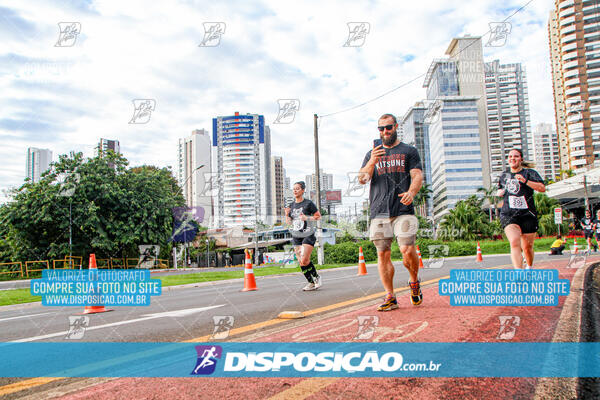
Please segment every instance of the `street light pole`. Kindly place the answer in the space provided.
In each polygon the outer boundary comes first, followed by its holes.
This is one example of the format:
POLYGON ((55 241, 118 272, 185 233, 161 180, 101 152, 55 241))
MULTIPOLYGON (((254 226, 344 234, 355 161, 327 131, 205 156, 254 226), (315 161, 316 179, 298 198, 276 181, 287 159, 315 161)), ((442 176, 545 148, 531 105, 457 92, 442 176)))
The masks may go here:
MULTIPOLYGON (((316 196, 317 208, 320 212, 321 206, 321 201, 320 178, 319 158, 318 139, 318 115, 314 113, 314 140, 315 162, 316 176, 315 174, 316 188, 316 196)), ((317 221, 317 233, 316 237, 317 241, 317 255, 318 265, 324 265, 324 255, 322 241, 322 226, 321 217, 317 221)))
MULTIPOLYGON (((174 197, 177 197, 183 190, 189 179, 191 179, 196 171, 205 166, 206 165, 202 164, 194 169, 189 175, 183 182, 177 193, 176 193, 174 197)), ((176 248, 177 246, 176 245, 173 249, 173 258, 174 268, 177 268, 177 252, 176 248)), ((183 267, 185 268, 185 266, 187 259, 187 251, 184 255, 183 267)), ((185 199, 186 201, 186 206, 187 204, 187 199, 185 199)), ((184 246, 184 251, 185 249, 185 244, 184 246)))

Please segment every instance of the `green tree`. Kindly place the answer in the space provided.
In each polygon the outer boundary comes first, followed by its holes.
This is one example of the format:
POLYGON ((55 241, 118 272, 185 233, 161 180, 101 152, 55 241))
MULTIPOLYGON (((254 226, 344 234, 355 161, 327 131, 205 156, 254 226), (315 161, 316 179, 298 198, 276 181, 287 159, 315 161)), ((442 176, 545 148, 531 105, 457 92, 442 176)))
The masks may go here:
POLYGON ((474 195, 464 200, 457 202, 454 208, 450 210, 444 217, 439 227, 443 228, 438 231, 438 236, 444 240, 455 240, 459 239, 466 240, 472 240, 490 236, 489 223, 481 207, 483 200, 474 195))
MULTIPOLYGON (((554 208, 560 207, 560 203, 555 199, 549 197, 544 193, 536 193, 534 195, 534 200, 538 214, 538 227, 539 225, 538 234, 541 236, 548 236, 558 234, 558 228, 554 221, 554 208)), ((561 233, 565 234, 569 228, 569 224, 567 220, 563 218, 563 221, 561 225, 561 233)))
POLYGON ((2 252, 3 257, 13 260, 31 260, 61 258, 69 253, 69 206, 71 206, 73 243, 72 254, 86 256, 90 253, 96 253, 97 258, 118 257, 137 257, 139 244, 159 244, 163 256, 169 252, 173 220, 172 208, 184 205, 184 200, 170 170, 147 166, 127 168, 128 161, 121 155, 110 152, 102 157, 84 159, 81 153, 60 156, 58 161, 35 183, 27 182, 11 193, 11 199, 4 207, 0 215, 3 219, 2 243, 6 243, 11 250, 2 252), (63 196, 68 191, 72 196, 63 196))
POLYGON ((487 205, 489 213, 489 221, 492 222, 493 218, 492 209, 492 205, 493 205, 497 204, 498 200, 498 196, 497 198, 496 193, 497 189, 493 187, 487 188, 481 187, 477 189, 477 193, 482 193, 484 201, 487 205))
POLYGON ((425 204, 433 192, 431 189, 429 184, 423 184, 419 190, 417 194, 414 199, 414 203, 417 207, 418 206, 425 204))

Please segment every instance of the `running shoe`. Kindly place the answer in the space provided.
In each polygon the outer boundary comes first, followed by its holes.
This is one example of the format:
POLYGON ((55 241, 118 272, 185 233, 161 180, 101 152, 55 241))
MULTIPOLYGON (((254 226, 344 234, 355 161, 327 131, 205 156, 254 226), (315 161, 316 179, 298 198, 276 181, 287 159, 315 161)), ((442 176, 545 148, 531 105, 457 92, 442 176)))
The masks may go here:
POLYGON ((314 283, 315 289, 317 289, 321 287, 322 285, 322 280, 320 275, 317 275, 314 279, 315 282, 314 283))
POLYGON ((316 290, 317 288, 314 283, 310 282, 303 288, 303 291, 309 291, 316 290))
POLYGON ((418 279, 417 282, 408 282, 411 290, 410 299, 412 304, 416 306, 421 304, 423 300, 423 296, 420 287, 420 282, 418 279))
POLYGON ((385 302, 378 306, 377 311, 387 311, 395 309, 399 308, 398 307, 396 297, 391 295, 387 295, 384 300, 384 301, 385 302))

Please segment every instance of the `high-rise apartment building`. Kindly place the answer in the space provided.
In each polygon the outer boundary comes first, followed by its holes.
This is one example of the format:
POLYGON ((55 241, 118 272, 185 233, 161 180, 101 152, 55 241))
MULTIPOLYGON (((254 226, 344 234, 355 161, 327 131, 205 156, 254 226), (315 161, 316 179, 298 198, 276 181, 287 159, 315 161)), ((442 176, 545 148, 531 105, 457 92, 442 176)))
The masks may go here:
POLYGON ((284 222, 285 211, 284 213, 285 203, 284 191, 285 189, 285 171, 283 167, 283 159, 279 156, 273 156, 272 159, 271 170, 273 187, 272 196, 273 194, 272 203, 274 208, 272 214, 275 218, 275 222, 284 222))
POLYGON ((529 158, 536 163, 535 168, 541 175, 544 179, 553 180, 557 180, 557 177, 560 173, 560 168, 558 144, 557 136, 551 124, 547 123, 541 123, 536 125, 532 136, 533 148, 533 157, 529 158))
MULTIPOLYGON (((323 169, 320 169, 320 177, 319 175, 320 181, 321 191, 332 190, 333 188, 333 174, 328 174, 323 172, 323 169)), ((306 191, 316 191, 316 176, 314 173, 310 175, 306 175, 305 179, 306 187, 306 191)))
MULTIPOLYGON (((413 145, 416 147, 420 156, 423 170, 424 184, 431 186, 432 182, 430 149, 429 136, 429 124, 425 123, 425 115, 428 109, 424 102, 417 102, 409 109, 399 122, 401 128, 402 142, 413 145)), ((430 195, 426 204, 424 216, 432 214, 433 208, 433 200, 430 195)), ((440 83, 436 79, 436 84, 440 83)))
POLYGON ((501 174, 508 168, 507 159, 509 151, 514 148, 521 149, 525 159, 532 159, 533 157, 530 140, 531 133, 528 92, 525 70, 520 63, 508 64, 500 64, 499 59, 485 64, 485 85, 487 108, 492 182, 495 183, 501 174))
POLYGON ((110 150, 118 154, 120 153, 120 144, 118 140, 113 140, 101 138, 100 139, 98 147, 98 154, 101 156, 105 154, 106 154, 106 152, 110 150))
POLYGON ((48 149, 42 149, 31 147, 27 149, 26 172, 26 177, 30 179, 31 183, 38 182, 42 173, 49 169, 52 161, 52 151, 48 149))
POLYGON ((272 222, 271 144, 269 127, 265 125, 264 116, 255 114, 240 115, 237 111, 234 115, 213 117, 212 157, 212 170, 218 174, 218 192, 215 201, 215 227, 226 227, 239 225, 252 226, 258 221, 268 224, 272 222))
POLYGON ((600 20, 600 8, 595 0, 555 0, 555 9, 551 12, 548 24, 551 63, 553 80, 554 100, 561 169, 571 169, 576 170, 600 162, 600 30, 597 25, 600 20))
POLYGON ((178 142, 177 159, 178 159, 177 170, 177 179, 188 207, 202 207, 204 210, 204 219, 201 225, 208 226, 212 226, 213 208, 213 197, 217 192, 217 177, 211 173, 211 143, 209 131, 202 129, 192 131, 191 135, 185 138, 180 138, 178 142))

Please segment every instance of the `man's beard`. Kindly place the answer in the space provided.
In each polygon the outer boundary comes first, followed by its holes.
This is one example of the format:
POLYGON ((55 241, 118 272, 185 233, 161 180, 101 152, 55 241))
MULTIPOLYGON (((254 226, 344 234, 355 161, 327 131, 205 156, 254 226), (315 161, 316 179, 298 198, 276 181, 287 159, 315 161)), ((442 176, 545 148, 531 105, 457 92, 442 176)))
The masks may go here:
POLYGON ((382 132, 381 137, 382 141, 385 146, 391 146, 396 142, 397 138, 397 131, 394 131, 389 137, 389 139, 385 137, 385 136, 382 132))

